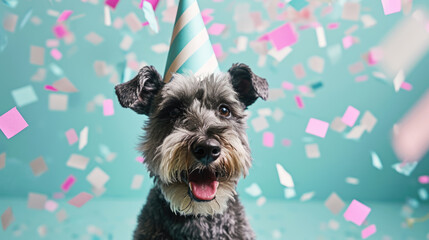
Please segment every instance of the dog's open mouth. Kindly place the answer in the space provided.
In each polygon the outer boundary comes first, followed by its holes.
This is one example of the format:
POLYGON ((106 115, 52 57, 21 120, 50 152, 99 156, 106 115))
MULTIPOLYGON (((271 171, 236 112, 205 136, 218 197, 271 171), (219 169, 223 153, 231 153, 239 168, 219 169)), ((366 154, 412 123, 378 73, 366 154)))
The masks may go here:
POLYGON ((216 195, 217 189, 219 185, 215 172, 211 171, 208 169, 201 170, 196 170, 191 172, 188 177, 188 181, 190 193, 193 198, 198 201, 210 201, 214 199, 216 195))

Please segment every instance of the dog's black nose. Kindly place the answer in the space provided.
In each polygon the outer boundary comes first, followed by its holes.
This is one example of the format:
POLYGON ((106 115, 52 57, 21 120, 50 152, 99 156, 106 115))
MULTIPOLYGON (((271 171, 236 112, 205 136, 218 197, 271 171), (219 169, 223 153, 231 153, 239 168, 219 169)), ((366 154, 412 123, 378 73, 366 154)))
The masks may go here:
POLYGON ((192 149, 193 154, 197 160, 201 161, 204 164, 208 164, 216 160, 220 155, 221 151, 220 144, 217 140, 213 139, 209 139, 195 144, 194 145, 192 149))

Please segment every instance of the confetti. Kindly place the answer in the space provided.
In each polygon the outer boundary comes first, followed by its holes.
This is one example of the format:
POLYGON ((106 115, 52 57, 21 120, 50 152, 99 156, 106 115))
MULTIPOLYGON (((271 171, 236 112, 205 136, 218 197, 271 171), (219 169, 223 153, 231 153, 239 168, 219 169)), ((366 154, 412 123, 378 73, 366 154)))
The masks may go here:
POLYGON ((263 135, 263 145, 267 147, 273 147, 274 145, 274 134, 270 132, 265 132, 263 135))
POLYGON ((250 186, 245 189, 246 193, 252 196, 253 197, 257 197, 262 194, 262 190, 260 188, 258 184, 254 183, 253 182, 250 186))
POLYGON ((137 158, 136 156, 136 161, 142 163, 144 162, 144 158, 140 156, 138 156, 137 158))
POLYGON ((58 203, 52 200, 47 200, 44 207, 47 211, 52 212, 54 212, 58 207, 58 203))
POLYGON ((379 157, 375 152, 371 152, 372 164, 374 167, 380 170, 382 170, 383 167, 381 161, 379 157))
POLYGON ((0 156, 0 170, 4 168, 5 168, 6 162, 6 153, 4 152, 5 153, 1 153, 0 156))
POLYGON ((61 209, 61 210, 57 212, 56 217, 59 222, 63 222, 66 218, 67 220, 67 212, 63 209, 61 209))
POLYGON ((97 188, 103 188, 105 184, 110 178, 103 170, 98 167, 95 167, 87 176, 87 181, 91 183, 91 185, 97 188))
POLYGON ((53 31, 55 36, 56 36, 56 38, 60 39, 64 38, 69 35, 70 35, 68 31, 65 27, 65 26, 61 24, 57 24, 59 25, 54 26, 52 30, 53 31))
POLYGON ((354 126, 354 125, 358 118, 361 112, 352 106, 348 106, 348 107, 346 111, 342 117, 341 119, 346 125, 351 127, 354 126))
POLYGON ((346 129, 347 125, 344 123, 340 117, 337 117, 331 122, 330 127, 331 129, 337 132, 342 132, 346 129))
POLYGON ((35 102, 38 101, 38 98, 32 86, 31 85, 27 85, 27 86, 16 89, 12 91, 12 95, 16 103, 19 107, 22 107, 35 102))
POLYGON ((47 229, 46 225, 42 225, 38 227, 37 230, 38 233, 40 237, 45 237, 47 234, 47 229))
POLYGON ((407 91, 411 91, 413 87, 412 86, 411 84, 407 82, 403 82, 400 87, 401 88, 407 91))
POLYGON ((366 14, 361 16, 361 20, 364 26, 364 28, 369 28, 375 26, 377 22, 376 21, 371 15, 366 14))
POLYGON ((316 32, 316 34, 318 42, 318 46, 321 48, 323 48, 327 46, 326 35, 325 37, 325 32, 322 26, 320 26, 315 28, 316 32))
POLYGON ((294 183, 292 177, 280 164, 276 164, 276 166, 279 178, 281 184, 285 186, 285 187, 294 188, 294 183))
POLYGON ((56 111, 66 111, 68 107, 68 95, 60 94, 50 94, 49 97, 49 110, 56 111))
POLYGON ((39 176, 46 172, 48 169, 46 164, 43 158, 44 157, 39 157, 34 160, 30 162, 30 165, 32 169, 33 173, 35 176, 39 176))
POLYGON ((351 139, 356 140, 360 139, 364 132, 365 132, 366 128, 363 126, 359 126, 361 125, 357 126, 353 127, 353 128, 350 132, 346 134, 346 139, 351 139))
POLYGON ((98 45, 104 41, 104 40, 101 36, 94 32, 91 32, 85 36, 85 39, 89 42, 95 45, 98 45))
POLYGON ((360 20, 359 19, 361 5, 357 2, 345 2, 343 6, 343 9, 341 18, 345 20, 356 21, 360 20))
POLYGON ((130 13, 125 17, 125 21, 128 26, 133 33, 134 33, 142 29, 142 25, 140 20, 135 13, 130 13))
POLYGON ((15 32, 16 24, 18 20, 18 15, 8 13, 4 18, 3 21, 3 27, 6 31, 13 32, 11 33, 15 32))
POLYGON ((10 208, 9 206, 3 213, 1 216, 2 227, 5 231, 14 220, 15 220, 14 217, 11 206, 10 208))
POLYGON ((78 92, 78 88, 77 90, 76 88, 68 78, 64 77, 59 80, 55 81, 52 85, 57 91, 67 92, 69 93, 78 92))
POLYGON ((347 49, 351 47, 354 43, 353 37, 351 36, 347 36, 343 38, 342 41, 344 49, 347 49))
POLYGON ((36 65, 44 65, 44 61, 45 49, 42 47, 35 46, 31 46, 30 49, 30 63, 36 65))
POLYGON ((284 195, 286 199, 290 199, 295 197, 296 196, 296 192, 294 188, 285 188, 284 191, 284 195))
POLYGON ((315 192, 307 192, 309 193, 305 193, 301 196, 300 201, 303 202, 310 200, 315 194, 315 192))
POLYGON ((277 50, 281 50, 285 47, 290 46, 296 43, 298 39, 298 37, 296 33, 295 32, 294 28, 291 23, 287 23, 269 33, 265 35, 262 39, 267 40, 269 40, 277 50))
POLYGON ((64 10, 59 17, 58 16, 57 22, 62 22, 67 20, 73 12, 72 10, 64 10))
POLYGON ((370 133, 373 129, 377 122, 377 118, 375 118, 375 117, 371 112, 367 111, 366 111, 360 121, 360 125, 364 127, 366 131, 370 133))
MULTIPOLYGON (((76 181, 76 179, 73 175, 69 175, 71 176, 68 176, 66 180, 62 183, 61 188, 64 192, 68 192, 72 186, 73 186, 76 181)), ((84 170, 86 168, 85 166, 84 170)))
POLYGON ((52 57, 56 60, 61 60, 62 58, 62 53, 57 49, 55 48, 51 50, 50 53, 52 57))
POLYGON ((400 70, 396 76, 395 77, 393 81, 395 92, 398 92, 400 90, 401 86, 405 79, 405 75, 403 70, 400 70))
POLYGON ((309 4, 309 2, 305 0, 293 0, 289 2, 289 5, 293 7, 295 10, 300 11, 309 4))
POLYGON ((346 183, 354 185, 358 185, 359 183, 359 179, 352 177, 348 177, 345 179, 346 183))
POLYGON ((77 168, 75 169, 85 170, 89 161, 89 158, 85 157, 81 155, 76 154, 72 154, 69 158, 66 164, 68 167, 77 168))
POLYGON ((114 113, 113 100, 111 99, 105 99, 103 102, 103 112, 104 116, 109 116, 114 115, 114 113))
POLYGON ((87 145, 88 141, 88 135, 89 129, 86 125, 81 131, 79 135, 79 143, 78 147, 80 151, 81 150, 87 145))
POLYGON ((65 132, 69 145, 72 145, 78 141, 78 137, 76 131, 72 128, 68 130, 67 129, 66 134, 65 132))
MULTIPOLYGON (((424 176, 420 176, 418 179, 419 183, 424 184, 429 184, 429 176, 427 175, 422 175, 424 176)), ((1 160, 1 156, 0 154, 0 158, 1 160)))
POLYGON ((362 239, 365 239, 372 235, 376 232, 376 226, 373 224, 369 226, 362 230, 361 235, 362 239))
POLYGON ((307 125, 305 132, 322 138, 325 138, 329 125, 329 123, 313 118, 310 118, 310 119, 307 125))
POLYGON ((135 190, 140 189, 144 179, 144 176, 142 175, 136 174, 135 176, 134 174, 131 185, 131 189, 135 190))
POLYGON ((265 118, 266 117, 261 116, 260 117, 254 118, 251 122, 252 125, 255 132, 259 132, 264 130, 268 128, 270 126, 265 118))
POLYGON ((345 212, 344 215, 345 220, 350 221, 354 223, 359 226, 361 226, 369 214, 371 210, 369 207, 356 200, 353 200, 345 212))
POLYGON ((43 210, 45 206, 45 204, 47 200, 47 196, 42 194, 32 193, 30 192, 28 195, 28 208, 35 209, 43 210))
POLYGON ((323 73, 324 67, 324 59, 318 56, 311 56, 308 61, 308 65, 310 69, 317 73, 323 73))
POLYGON ((256 204, 257 202, 257 206, 261 206, 265 204, 266 202, 266 198, 263 196, 262 196, 258 198, 256 204))
POLYGON ((131 36, 127 35, 125 35, 122 40, 120 44, 120 48, 125 51, 128 51, 130 48, 133 42, 133 38, 131 36))
POLYGON ((428 193, 426 189, 422 188, 421 187, 418 191, 418 194, 421 200, 424 201, 428 200, 428 193))
POLYGON ((401 0, 381 0, 383 8, 384 14, 387 15, 388 15, 402 11, 401 10, 401 0))
POLYGON ((320 157, 320 153, 318 144, 314 143, 315 144, 307 144, 305 145, 305 149, 307 157, 308 158, 318 158, 320 157))
POLYGON ((332 213, 336 215, 340 213, 345 206, 345 204, 343 200, 334 192, 332 193, 331 193, 329 197, 325 200, 324 204, 332 213))
POLYGON ((15 107, 12 109, 0 116, 0 130, 3 132, 7 139, 11 138, 20 132, 28 126, 27 122, 26 122, 22 116, 15 107))
POLYGON ((306 75, 305 69, 304 68, 302 64, 298 64, 293 66, 293 71, 295 75, 295 76, 297 79, 301 79, 305 77, 306 75))
POLYGON ((397 172, 406 176, 410 176, 413 171, 417 165, 419 163, 417 162, 412 162, 408 163, 397 163, 392 165, 392 168, 396 170, 397 172))
POLYGON ((85 192, 81 192, 70 200, 68 202, 69 204, 79 208, 83 206, 85 204, 90 200, 91 200, 93 196, 90 194, 85 192))
POLYGON ((276 50, 275 48, 272 48, 270 51, 269 49, 268 55, 272 56, 278 62, 280 62, 284 60, 292 51, 293 50, 289 47, 286 47, 280 50, 276 50))
POLYGON ((119 2, 119 0, 105 0, 105 5, 107 5, 113 9, 117 8, 116 7, 119 2))
POLYGON ((276 108, 273 113, 272 116, 272 117, 276 122, 280 122, 283 118, 284 114, 282 110, 278 108, 276 108))
POLYGON ((169 45, 162 43, 154 45, 153 45, 151 49, 155 52, 158 53, 163 53, 168 51, 169 49, 169 45))

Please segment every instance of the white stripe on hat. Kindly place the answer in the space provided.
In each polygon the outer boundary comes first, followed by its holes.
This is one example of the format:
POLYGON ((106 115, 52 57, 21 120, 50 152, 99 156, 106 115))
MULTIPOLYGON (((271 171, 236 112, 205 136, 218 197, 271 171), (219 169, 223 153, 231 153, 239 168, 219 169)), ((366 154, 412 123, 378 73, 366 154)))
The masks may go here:
POLYGON ((172 44, 177 35, 193 18, 199 14, 200 14, 198 4, 196 0, 192 5, 188 7, 185 11, 180 17, 175 24, 173 31, 172 38, 171 37, 171 42, 172 44))

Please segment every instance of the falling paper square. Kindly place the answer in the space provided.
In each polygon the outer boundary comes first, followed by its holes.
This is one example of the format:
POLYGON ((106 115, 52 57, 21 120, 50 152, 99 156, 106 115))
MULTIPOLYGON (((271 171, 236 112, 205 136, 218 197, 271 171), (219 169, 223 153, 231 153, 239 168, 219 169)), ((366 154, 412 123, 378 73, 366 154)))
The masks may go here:
POLYGON ((345 179, 346 183, 354 185, 358 185, 359 183, 359 179, 352 177, 348 177, 345 179))
POLYGON ((62 54, 58 49, 54 48, 50 51, 51 56, 56 60, 61 60, 62 56, 62 54))
POLYGON ((281 50, 285 47, 290 46, 296 43, 298 39, 298 37, 296 33, 295 32, 293 25, 290 23, 286 23, 273 31, 267 34, 268 37, 271 42, 277 50, 281 50))
POLYGON ((210 28, 207 30, 210 35, 218 35, 222 34, 222 32, 226 29, 226 25, 224 24, 215 23, 213 24, 212 24, 210 28))
POLYGON ((308 65, 310 69, 317 73, 323 73, 324 67, 324 59, 318 56, 311 56, 308 61, 308 65))
POLYGON ((377 22, 376 21, 371 15, 365 14, 367 15, 362 15, 361 18, 362 23, 363 21, 364 27, 364 28, 368 28, 376 25, 377 22))
POLYGON ((133 42, 133 38, 131 36, 127 35, 125 35, 122 40, 120 44, 120 48, 125 51, 128 51, 130 48, 133 42))
POLYGON ((319 137, 324 138, 326 135, 329 125, 329 123, 313 118, 310 118, 310 119, 307 125, 305 132, 319 137))
POLYGON ((348 49, 349 48, 353 45, 354 41, 352 36, 347 36, 343 38, 342 41, 344 49, 348 49))
POLYGON ((65 180, 61 186, 61 188, 64 192, 68 192, 71 187, 73 186, 76 181, 76 179, 73 175, 69 175, 71 176, 68 176, 66 180, 65 180))
POLYGON ((371 152, 372 164, 374 167, 380 170, 383 168, 381 161, 379 157, 375 152, 371 152))
POLYGON ((85 170, 89 161, 89 158, 76 154, 72 154, 69 158, 66 164, 67 164, 68 167, 77 168, 75 169, 85 170))
POLYGON ((2 227, 4 231, 5 230, 6 230, 10 224, 14 221, 14 217, 13 215, 12 208, 10 207, 8 207, 3 213, 1 216, 2 227))
POLYGON ((99 45, 102 41, 103 43, 103 38, 96 33, 95 32, 91 32, 85 36, 85 39, 91 43, 95 45, 99 45))
POLYGON ((259 132, 269 127, 269 125, 265 117, 261 116, 260 117, 254 118, 251 122, 252 125, 255 132, 259 132))
POLYGON ((47 200, 47 196, 42 194, 32 193, 30 192, 28 196, 28 208, 34 209, 38 209, 43 210, 45 206, 45 204, 47 200))
POLYGON ((91 194, 84 192, 82 192, 80 193, 70 200, 68 202, 69 204, 79 208, 81 207, 91 199, 92 199, 93 196, 91 194))
POLYGON ((35 74, 31 77, 31 81, 34 81, 39 82, 44 80, 46 76, 46 69, 42 68, 39 68, 35 74))
POLYGON ((384 14, 387 15, 394 13, 402 11, 401 10, 401 0, 381 0, 383 8, 384 14))
POLYGON ((310 200, 315 194, 315 192, 307 192, 309 193, 305 193, 301 196, 300 201, 303 202, 310 200))
POLYGON ((350 132, 346 134, 346 139, 353 139, 355 140, 360 139, 360 138, 365 131, 367 129, 363 126, 359 126, 361 125, 357 126, 353 127, 353 128, 350 132))
POLYGON ((316 28, 316 35, 318 40, 318 44, 320 48, 322 48, 326 47, 327 44, 326 39, 324 28, 321 26, 317 27, 316 28))
POLYGON ((57 212, 56 217, 59 222, 63 222, 66 218, 67 220, 67 212, 63 209, 61 209, 61 210, 57 212))
POLYGON ((109 116, 114 115, 113 100, 111 99, 105 99, 103 102, 103 112, 104 116, 109 116))
POLYGON ((134 175, 132 180, 131 189, 135 190, 140 189, 144 179, 144 176, 142 175, 137 174, 135 175, 134 175))
POLYGON ((78 137, 76 132, 73 128, 66 131, 66 135, 69 145, 72 145, 78 141, 78 137))
POLYGON ((428 195, 429 195, 426 189, 422 188, 421 187, 418 191, 418 194, 421 200, 424 201, 428 200, 428 195))
POLYGON ((276 108, 273 113, 272 116, 272 117, 276 122, 280 122, 282 119, 284 115, 283 111, 279 108, 276 108))
POLYGON ((270 51, 269 49, 268 55, 272 56, 275 60, 276 58, 277 62, 279 62, 284 61, 282 60, 292 52, 292 48, 288 47, 286 47, 280 50, 277 50, 274 48, 273 47, 270 51))
POLYGON ((334 192, 326 199, 326 200, 324 204, 333 214, 337 214, 340 213, 345 206, 345 204, 341 198, 334 192))
POLYGON ((3 20, 3 26, 5 30, 11 32, 15 32, 16 24, 18 19, 18 15, 12 14, 9 13, 8 15, 7 13, 3 20))
POLYGON ((263 145, 267 147, 273 147, 274 145, 274 134, 270 132, 265 132, 263 135, 263 145))
POLYGON ((88 137, 89 129, 86 125, 81 131, 79 137, 79 147, 78 145, 79 150, 81 150, 86 146, 88 142, 88 137))
POLYGON ((360 111, 355 108, 349 105, 341 120, 348 126, 352 127, 354 125, 360 114, 360 111))
POLYGON ((304 67, 301 63, 298 64, 294 65, 293 68, 292 68, 296 78, 299 79, 305 78, 306 74, 304 67))
POLYGON ((258 184, 254 183, 253 182, 250 186, 245 189, 246 193, 252 196, 252 197, 256 197, 262 194, 262 192, 258 184))
POLYGON ((103 170, 98 167, 95 167, 87 176, 86 178, 89 183, 90 181, 91 185, 92 185, 97 188, 103 188, 105 184, 110 178, 103 170))
POLYGON ((285 198, 288 199, 292 198, 296 196, 296 192, 294 188, 285 188, 284 191, 285 198))
POLYGON ((47 229, 46 225, 42 225, 37 228, 37 233, 38 231, 39 236, 43 238, 44 237, 47 235, 47 229))
POLYGON ((39 99, 38 98, 32 86, 31 85, 27 85, 27 86, 16 89, 12 91, 12 95, 16 103, 19 107, 22 107, 37 101, 39 99))
POLYGON ((281 184, 285 186, 285 187, 294 188, 294 183, 292 177, 280 164, 276 164, 276 166, 279 178, 281 184))
POLYGON ((0 116, 0 129, 5 135, 7 139, 9 139, 17 134, 27 127, 29 126, 22 116, 15 107, 12 109, 0 116))
POLYGON ((48 211, 53 212, 58 208, 58 203, 52 200, 47 200, 49 201, 46 201, 45 205, 45 209, 48 211))
POLYGON ((342 132, 346 129, 347 125, 342 121, 340 117, 337 117, 331 122, 330 127, 331 129, 338 132, 342 132))
POLYGON ((372 224, 361 231, 361 235, 362 239, 365 239, 372 235, 376 232, 376 226, 373 224, 372 224))
POLYGON ((105 76, 109 73, 108 70, 106 63, 107 62, 101 61, 95 61, 94 64, 94 69, 96 73, 97 76, 100 77, 105 76))
POLYGON ((356 2, 345 2, 343 6, 342 17, 342 19, 346 20, 357 21, 359 20, 360 8, 361 8, 360 3, 356 2))
POLYGON ((0 156, 0 170, 4 168, 5 168, 6 162, 6 153, 1 153, 0 156))
POLYGON ((406 176, 410 176, 410 175, 413 171, 417 165, 418 164, 417 160, 416 162, 405 163, 397 163, 391 166, 397 171, 397 172, 406 176))
POLYGON ((44 60, 45 50, 43 47, 35 46, 31 46, 30 49, 30 63, 36 65, 44 65, 44 60))
POLYGON ((73 12, 72 10, 64 10, 59 17, 58 16, 57 22, 62 22, 67 20, 73 12))
POLYGON ((30 162, 30 165, 32 169, 33 173, 35 176, 39 176, 41 175, 48 170, 47 166, 43 158, 44 157, 38 157, 38 158, 30 162))
POLYGON ((68 95, 62 94, 50 94, 49 97, 49 109, 53 111, 66 111, 68 107, 68 95))
POLYGON ((306 154, 308 158, 318 158, 320 157, 320 153, 318 144, 316 143, 312 144, 306 144, 305 147, 306 154))
POLYGON ((140 20, 135 13, 131 12, 125 17, 125 21, 132 32, 134 33, 142 29, 143 26, 142 25, 140 20))
POLYGON ((72 84, 68 78, 64 77, 59 80, 55 81, 52 85, 53 87, 59 91, 66 92, 70 92, 70 93, 74 92, 78 92, 78 91, 74 85, 72 84))
POLYGON ((354 199, 348 207, 344 214, 344 218, 348 221, 350 221, 354 223, 359 226, 361 226, 369 214, 371 210, 369 207, 354 199))
MULTIPOLYGON (((422 175, 424 176, 420 176, 418 179, 419 183, 424 184, 429 184, 429 175, 422 175)), ((1 161, 1 154, 0 156, 0 163, 1 161)), ((0 167, 1 169, 1 164, 0 167)))
POLYGON ((115 9, 119 1, 120 0, 105 0, 105 4, 109 6, 113 9, 115 9))
POLYGON ((364 127, 367 132, 372 132, 372 131, 374 127, 377 122, 377 118, 375 118, 375 117, 371 112, 367 111, 366 111, 360 121, 360 125, 364 127))

